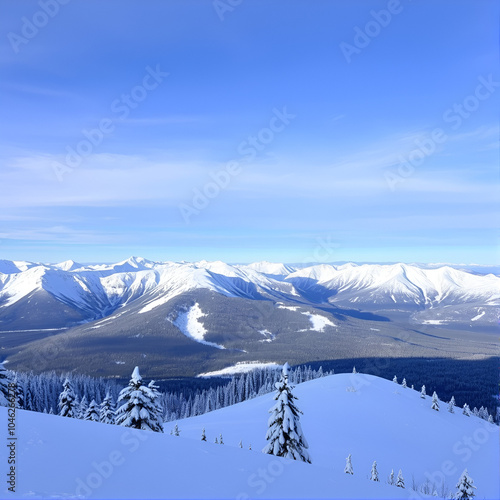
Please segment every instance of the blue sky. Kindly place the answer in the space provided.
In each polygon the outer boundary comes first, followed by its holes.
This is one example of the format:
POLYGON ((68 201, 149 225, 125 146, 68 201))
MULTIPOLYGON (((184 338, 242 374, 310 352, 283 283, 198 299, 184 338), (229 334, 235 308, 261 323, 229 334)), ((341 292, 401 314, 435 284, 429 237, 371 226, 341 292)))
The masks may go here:
POLYGON ((133 254, 156 260, 224 260, 230 262, 269 260, 289 262, 372 261, 491 263, 498 262, 498 154, 500 82, 498 67, 498 3, 493 1, 367 1, 245 0, 233 6, 228 1, 48 0, 15 2, 0 0, 0 187, 0 258, 53 262, 72 259, 82 262, 122 260, 133 254))

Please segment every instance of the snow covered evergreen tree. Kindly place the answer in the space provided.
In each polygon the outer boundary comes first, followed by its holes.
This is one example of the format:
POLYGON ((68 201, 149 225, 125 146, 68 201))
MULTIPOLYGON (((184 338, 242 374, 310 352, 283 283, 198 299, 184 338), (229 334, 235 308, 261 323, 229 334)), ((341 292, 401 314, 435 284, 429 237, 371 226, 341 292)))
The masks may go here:
POLYGON ((239 446, 241 448, 243 448, 243 445, 241 440, 240 439, 239 446))
POLYGON ((224 444, 223 439, 223 437, 221 433, 220 436, 220 443, 218 444, 224 444))
POLYGON ((79 404, 78 417, 76 418, 84 419, 88 408, 88 402, 85 394, 83 396, 79 404))
POLYGON ((353 475, 353 470, 351 458, 351 454, 350 453, 346 459, 346 464, 344 470, 345 473, 353 475))
POLYGON ((158 413, 158 409, 155 401, 156 397, 152 390, 142 384, 142 378, 139 372, 139 368, 135 367, 130 381, 128 386, 120 391, 118 402, 123 401, 123 404, 117 409, 115 419, 117 424, 126 427, 128 427, 156 432, 163 432, 163 428, 157 417, 158 413))
POLYGON ((431 409, 438 411, 439 411, 439 404, 437 395, 435 391, 434 390, 432 397, 432 404, 431 409))
POLYGON ((394 474, 394 470, 392 468, 390 475, 388 479, 388 484, 393 485, 395 484, 394 474))
POLYGON ((25 407, 25 381, 18 378, 17 372, 14 381, 16 388, 16 407, 20 409, 24 409, 25 407))
POLYGON ((448 404, 448 410, 450 413, 454 413, 455 399, 453 395, 452 397, 448 404))
POLYGON ((402 470, 400 468, 396 481, 396 486, 404 489, 405 488, 404 479, 402 474, 402 470))
POLYGON ((355 374, 357 373, 355 366, 354 365, 352 373, 355 374))
POLYGON ((175 424, 175 426, 173 430, 173 435, 176 436, 180 436, 180 431, 177 424, 175 424))
POLYGON ((88 407, 84 416, 84 420, 90 421, 99 422, 100 418, 99 416, 98 407, 95 401, 96 400, 92 400, 88 407))
POLYGON ((11 376, 9 372, 4 368, 3 363, 0 363, 0 406, 8 406, 8 396, 9 390, 8 385, 11 381, 11 376))
POLYGON ((111 396, 109 392, 107 392, 105 398, 101 404, 100 411, 100 422, 107 424, 115 424, 115 411, 113 401, 111 396))
POLYGON ((219 444, 218 438, 216 436, 215 439, 214 443, 216 444, 219 444))
POLYGON ((402 385, 403 388, 407 388, 407 383, 405 378, 403 378, 402 385))
POLYGON ((66 417, 77 418, 78 409, 75 403, 76 398, 71 384, 68 378, 66 378, 63 384, 63 391, 60 393, 58 403, 59 411, 59 415, 66 417))
POLYGON ((393 382, 397 384, 398 382, 397 376, 395 375, 393 379, 393 382))
POLYGON ((206 435, 205 432, 205 428, 203 428, 202 431, 201 440, 203 441, 207 441, 206 435))
POLYGON ((424 399, 425 399, 426 395, 426 388, 424 384, 421 389, 420 397, 424 399))
POLYGON ((468 416, 470 416, 470 409, 467 403, 465 403, 463 407, 463 415, 468 416))
POLYGON ((490 413, 488 417, 488 422, 492 424, 494 424, 494 420, 492 415, 490 413))
POLYGON ((379 482, 379 478, 377 468, 377 463, 375 460, 372 465, 371 473, 371 477, 370 478, 372 481, 379 482))
POLYGON ((465 469, 462 474, 456 486, 457 490, 455 497, 458 500, 468 500, 472 499, 475 495, 473 490, 477 488, 473 484, 473 480, 468 474, 467 468, 465 469))
POLYGON ((268 443, 262 451, 265 453, 296 460, 301 460, 307 463, 311 463, 311 459, 307 450, 308 444, 302 432, 300 421, 300 411, 295 405, 294 400, 297 399, 292 393, 293 387, 288 384, 288 379, 290 366, 286 363, 284 364, 280 381, 275 384, 277 392, 274 398, 276 403, 269 412, 271 415, 268 422, 269 427, 266 436, 268 443))
POLYGON ((155 412, 155 417, 157 421, 161 426, 163 422, 163 408, 160 403, 161 395, 158 390, 159 386, 154 385, 155 380, 151 380, 148 386, 152 394, 152 399, 155 412))

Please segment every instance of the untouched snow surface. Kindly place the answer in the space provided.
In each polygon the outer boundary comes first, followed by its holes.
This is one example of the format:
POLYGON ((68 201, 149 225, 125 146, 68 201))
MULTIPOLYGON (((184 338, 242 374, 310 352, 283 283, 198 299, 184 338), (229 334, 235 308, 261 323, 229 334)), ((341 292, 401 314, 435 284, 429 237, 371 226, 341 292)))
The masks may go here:
POLYGON ((308 316, 312 326, 312 330, 320 332, 323 332, 326 326, 330 326, 334 327, 337 326, 324 316, 318 314, 314 314, 306 312, 301 313, 308 316))
MULTIPOLYGON (((498 428, 478 418, 448 413, 443 403, 439 412, 430 409, 431 398, 421 399, 418 392, 372 376, 341 374, 310 381, 296 387, 297 404, 304 413, 301 422, 313 461, 311 465, 262 454, 269 410, 274 401, 271 394, 197 417, 179 421, 180 437, 168 435, 175 422, 165 424, 165 435, 26 411, 17 412, 17 493, 9 493, 5 480, 0 487, 1 498, 121 498, 125 499, 180 498, 355 498, 359 499, 426 498, 411 491, 412 474, 418 484, 426 479, 440 481, 443 477, 454 493, 454 487, 463 469, 467 468, 477 487, 477 499, 499 499, 498 470, 499 465, 498 428), (401 467, 407 489, 388 485, 385 481, 392 468, 396 474, 401 467), (375 483, 368 479, 373 460, 377 462, 381 483, 375 483), (350 452, 355 475, 344 474, 345 458, 350 452), (208 442, 201 442, 200 435, 205 426, 208 442), (224 445, 212 443, 221 433, 224 439, 224 445), (244 450, 237 447, 242 439, 244 450)), ((6 468, 8 448, 0 447, 0 467, 6 468)), ((7 408, 0 407, 0 425, 7 430, 7 408)))
POLYGON ((270 368, 278 368, 282 366, 278 364, 270 362, 241 362, 231 366, 227 367, 223 369, 215 371, 199 374, 198 377, 207 377, 230 376, 237 374, 246 373, 257 369, 270 368))
MULTIPOLYGON (((423 484, 426 480, 435 483, 439 495, 443 482, 448 491, 455 493, 455 485, 463 470, 467 468, 477 487, 477 499, 499 500, 500 494, 498 471, 500 466, 499 427, 473 416, 463 416, 460 408, 455 408, 455 414, 448 413, 446 403, 440 401, 440 411, 431 410, 431 396, 421 400, 419 392, 374 376, 359 374, 338 374, 297 385, 293 393, 298 397, 297 407, 304 412, 301 418, 302 429, 308 442, 313 467, 321 468, 336 484, 344 475, 345 458, 351 453, 355 480, 359 488, 368 488, 357 493, 337 489, 331 492, 324 491, 322 495, 348 498, 349 494, 367 498, 377 494, 376 488, 370 489, 369 475, 373 461, 376 460, 381 481, 385 482, 392 469, 397 473, 401 467, 407 488, 411 488, 413 476, 417 484, 423 484)), ((268 412, 273 403, 273 395, 269 394, 234 406, 177 422, 183 438, 200 439, 201 429, 205 428, 208 441, 213 442, 216 436, 223 435, 225 446, 237 446, 242 439, 244 449, 260 450, 265 446, 268 412)), ((165 423, 165 432, 169 432, 176 422, 165 423)), ((383 492, 395 493, 392 488, 383 492)))
MULTIPOLYGON (((304 412, 301 421, 313 461, 311 465, 262 454, 269 410, 274 401, 271 394, 197 417, 179 421, 180 438, 167 434, 175 422, 165 423, 165 435, 25 411, 17 411, 17 486, 15 495, 9 492, 4 481, 0 488, 2 498, 358 498, 422 498, 410 490, 413 476, 417 484, 428 480, 449 485, 452 492, 463 469, 467 468, 477 487, 477 499, 498 499, 499 428, 476 417, 464 417, 457 408, 455 414, 448 413, 443 403, 439 412, 431 410, 431 398, 421 399, 418 392, 376 377, 359 374, 340 374, 304 383, 295 388, 299 408, 304 412), (387 485, 384 481, 392 468, 396 473, 402 468, 406 490, 387 485), (381 484, 368 479, 373 460, 377 460, 381 484), (345 457, 351 453, 354 475, 344 474, 345 457), (200 442, 201 430, 205 426, 208 442, 200 442), (212 444, 222 432, 225 445, 212 444), (237 447, 242 439, 244 450, 237 447)), ((0 407, 0 423, 7 430, 7 408, 0 407)), ((0 463, 6 468, 8 448, 1 446, 0 463)))
POLYGON ((206 315, 202 312, 198 302, 194 306, 190 307, 188 311, 180 313, 175 321, 172 323, 179 328, 184 335, 200 343, 221 349, 225 349, 225 347, 218 344, 206 341, 204 338, 207 332, 204 326, 199 320, 206 315))

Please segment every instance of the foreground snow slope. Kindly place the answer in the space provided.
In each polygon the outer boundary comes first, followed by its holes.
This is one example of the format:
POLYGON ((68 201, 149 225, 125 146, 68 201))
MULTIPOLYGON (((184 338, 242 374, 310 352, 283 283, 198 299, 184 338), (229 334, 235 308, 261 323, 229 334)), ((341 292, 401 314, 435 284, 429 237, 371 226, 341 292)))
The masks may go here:
MULTIPOLYGON (((231 498, 235 499, 254 498, 409 498, 410 491, 372 482, 360 476, 348 476, 339 470, 332 470, 265 455, 259 452, 143 431, 132 430, 121 427, 23 411, 18 412, 17 482, 16 493, 7 492, 5 480, 0 487, 0 498, 108 498, 131 499, 174 498, 231 498)), ((2 445, 0 456, 2 467, 6 467, 6 454, 2 445)), ((6 430, 6 409, 1 407, 0 418, 6 430)))
MULTIPOLYGON (((0 488, 1 498, 331 498, 421 498, 410 489, 413 473, 417 482, 424 481, 427 472, 430 478, 439 479, 439 471, 455 471, 446 475, 446 482, 453 487, 465 466, 477 485, 477 498, 498 499, 498 428, 477 418, 447 413, 443 404, 440 413, 430 409, 430 398, 421 399, 416 392, 372 376, 341 374, 308 382, 295 387, 299 406, 304 412, 301 425, 309 442, 313 465, 299 463, 262 454, 268 411, 272 403, 272 394, 180 422, 181 437, 168 435, 173 423, 166 424, 166 435, 24 411, 17 413, 17 493, 10 493, 4 480, 0 488), (391 468, 402 469, 407 486, 405 490, 387 485, 384 481, 391 468), (373 460, 377 460, 381 484, 367 480, 373 460), (343 473, 345 458, 351 452, 354 476, 343 473), (206 427, 208 442, 200 442, 201 427, 206 427), (222 432, 225 445, 212 444, 222 432), (239 439, 243 439, 244 449, 238 447, 239 439)), ((0 448, 0 470, 7 468, 6 446, 0 448)), ((0 408, 0 426, 7 431, 7 408, 0 408)))
MULTIPOLYGON (((431 397, 421 398, 420 393, 387 380, 368 375, 338 374, 297 385, 293 393, 299 398, 296 405, 304 412, 301 420, 303 431, 309 443, 309 450, 314 467, 325 468, 325 474, 337 478, 342 473, 347 455, 351 453, 355 477, 361 485, 370 472, 372 463, 376 459, 381 480, 385 481, 393 468, 396 474, 401 467, 408 489, 412 484, 412 475, 418 485, 428 480, 436 484, 439 494, 443 482, 449 491, 455 492, 455 485, 462 471, 467 468, 477 487, 477 498, 499 499, 500 495, 498 472, 500 467, 499 428, 476 417, 465 417, 460 408, 455 408, 455 414, 448 413, 446 403, 440 402, 440 412, 431 409, 431 397)), ((264 448, 267 426, 268 410, 273 404, 273 395, 269 394, 237 405, 178 422, 182 438, 200 439, 201 429, 205 427, 207 439, 211 442, 222 432, 225 446, 237 446, 241 439, 246 450, 250 444, 255 451, 264 448)), ((176 422, 165 424, 165 432, 169 432, 176 422)))

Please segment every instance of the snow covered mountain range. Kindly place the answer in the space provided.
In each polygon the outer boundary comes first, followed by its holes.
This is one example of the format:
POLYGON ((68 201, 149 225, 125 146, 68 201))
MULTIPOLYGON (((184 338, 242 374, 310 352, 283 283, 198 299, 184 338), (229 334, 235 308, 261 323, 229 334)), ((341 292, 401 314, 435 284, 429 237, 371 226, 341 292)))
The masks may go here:
MULTIPOLYGON (((130 364, 139 364, 140 359, 132 359, 133 354, 157 364, 182 360, 183 370, 198 365, 193 374, 221 370, 234 363, 248 361, 277 362, 286 359, 296 363, 319 359, 394 354, 424 356, 459 349, 463 356, 469 353, 498 355, 488 340, 481 346, 448 342, 448 337, 434 334, 432 328, 460 329, 475 333, 496 331, 500 298, 500 277, 493 274, 481 274, 450 267, 422 267, 404 264, 385 265, 365 264, 294 266, 278 263, 260 262, 247 265, 231 265, 221 262, 153 262, 137 256, 115 264, 82 265, 72 261, 52 265, 0 260, 0 331, 4 359, 30 370, 40 352, 59 352, 42 358, 46 369, 73 369, 76 357, 87 368, 123 365, 124 375, 130 364)), ((168 375, 179 376, 178 368, 168 375)))
POLYGON ((102 318, 127 305, 138 301, 144 306, 137 312, 146 313, 188 291, 204 289, 229 297, 239 297, 257 300, 276 300, 299 303, 318 304, 323 303, 358 308, 362 310, 399 309, 423 310, 452 305, 473 304, 482 309, 473 321, 486 321, 488 308, 500 306, 500 277, 492 274, 479 275, 445 266, 435 269, 425 269, 405 264, 385 265, 366 265, 347 264, 339 266, 322 264, 303 268, 295 268, 284 264, 263 262, 246 265, 230 265, 219 261, 213 262, 202 261, 194 263, 154 262, 138 257, 133 257, 125 261, 109 265, 81 265, 72 261, 51 265, 14 261, 0 261, 0 310, 3 317, 12 305, 45 291, 55 300, 79 313, 82 321, 102 318))

